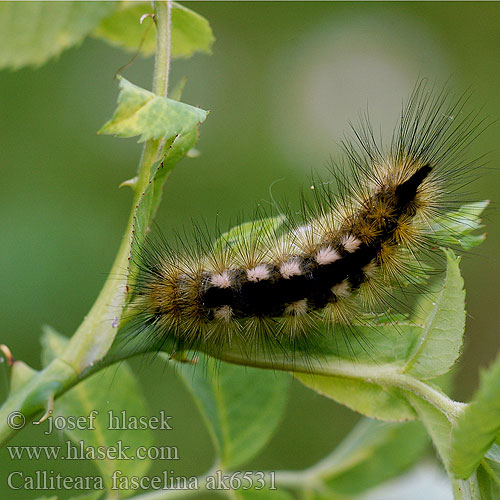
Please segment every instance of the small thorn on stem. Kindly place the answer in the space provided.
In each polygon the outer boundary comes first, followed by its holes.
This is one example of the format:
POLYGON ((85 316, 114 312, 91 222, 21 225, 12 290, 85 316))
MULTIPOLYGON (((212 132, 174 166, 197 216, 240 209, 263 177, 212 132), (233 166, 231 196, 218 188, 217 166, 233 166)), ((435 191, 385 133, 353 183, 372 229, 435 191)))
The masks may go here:
POLYGON ((11 350, 4 344, 0 344, 0 351, 3 355, 9 366, 12 366, 15 360, 13 358, 11 350))
POLYGON ((38 425, 45 421, 46 420, 52 415, 54 407, 54 394, 50 394, 49 398, 48 398, 46 411, 38 421, 34 421, 33 423, 34 425, 38 425))
POLYGON ((146 13, 142 15, 140 19, 140 24, 142 25, 145 19, 149 18, 149 17, 153 19, 154 22, 156 22, 155 16, 154 13, 146 13))
POLYGON ((122 182, 119 186, 119 188, 123 187, 124 186, 128 186, 132 188, 134 190, 137 184, 138 180, 138 176, 136 176, 134 177, 126 180, 122 182))

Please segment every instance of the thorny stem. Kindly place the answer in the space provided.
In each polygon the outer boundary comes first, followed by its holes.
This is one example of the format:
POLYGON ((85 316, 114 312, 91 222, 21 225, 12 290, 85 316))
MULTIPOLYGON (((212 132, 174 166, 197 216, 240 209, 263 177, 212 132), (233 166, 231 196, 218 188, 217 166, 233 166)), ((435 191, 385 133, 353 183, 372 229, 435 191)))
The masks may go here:
MULTIPOLYGON (((77 374, 94 361, 103 357, 113 342, 116 331, 112 324, 117 322, 118 318, 110 317, 110 305, 116 304, 118 312, 125 292, 125 285, 127 277, 123 271, 128 268, 128 262, 134 222, 135 210, 141 196, 148 184, 152 165, 161 155, 164 144, 157 140, 146 141, 139 164, 137 180, 132 206, 128 222, 119 250, 112 267, 112 271, 93 307, 73 337, 62 357, 64 361, 74 367, 77 374), (114 276, 113 270, 123 275, 122 280, 117 280, 114 276), (96 331, 102 331, 102 340, 96 337, 96 331)), ((170 63, 171 41, 170 33, 171 17, 171 0, 167 2, 161 1, 155 3, 156 12, 155 16, 157 29, 154 74, 152 92, 166 98, 170 63)))
MULTIPOLYGON (((58 397, 79 381, 82 373, 97 360, 103 358, 112 344, 116 334, 116 325, 119 320, 124 296, 127 277, 125 273, 128 265, 136 206, 150 179, 151 166, 160 157, 164 144, 159 141, 150 140, 146 143, 140 160, 132 207, 124 235, 109 276, 93 306, 71 339, 63 353, 40 372, 35 375, 7 399, 0 409, 0 445, 9 439, 15 431, 7 425, 7 418, 10 413, 22 409, 26 414, 27 420, 32 419, 35 413, 46 406, 52 397, 58 397), (117 274, 123 278, 116 279, 117 274)), ((155 16, 157 28, 154 79, 153 77, 153 92, 166 97, 167 91, 171 46, 170 32, 171 16, 171 0, 155 2, 155 16)))
MULTIPOLYGON (((167 97, 168 91, 168 83, 170 68, 171 40, 171 0, 166 2, 162 1, 155 2, 155 19, 157 34, 156 38, 155 65, 152 92, 163 97, 167 97)), ((146 142, 139 166, 139 182, 141 171, 147 171, 147 180, 149 180, 150 168, 153 163, 160 157, 164 145, 158 140, 151 140, 146 142)), ((136 188, 136 196, 141 194, 143 190, 136 188)), ((133 205, 133 211, 136 204, 135 202, 133 205)))

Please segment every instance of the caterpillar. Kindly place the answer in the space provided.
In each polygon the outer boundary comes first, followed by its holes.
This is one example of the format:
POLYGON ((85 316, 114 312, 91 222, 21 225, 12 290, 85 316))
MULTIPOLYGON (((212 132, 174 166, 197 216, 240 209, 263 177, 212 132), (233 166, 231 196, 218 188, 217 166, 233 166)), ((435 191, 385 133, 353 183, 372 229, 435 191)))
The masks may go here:
POLYGON ((196 245, 174 248, 162 238, 146 242, 138 257, 132 306, 135 316, 131 331, 157 344, 168 338, 173 340, 176 350, 218 349, 236 340, 250 351, 256 342, 281 346, 281 341, 311 343, 317 332, 325 329, 331 334, 356 322, 365 311, 385 311, 398 290, 418 273, 425 253, 432 252, 433 220, 448 213, 464 200, 460 188, 476 176, 477 160, 466 160, 465 151, 481 129, 475 113, 465 111, 467 95, 452 100, 445 88, 436 93, 426 82, 420 82, 402 107, 400 118, 388 146, 376 138, 367 113, 361 117, 351 136, 343 140, 344 159, 331 167, 331 181, 312 185, 313 201, 303 201, 299 217, 284 207, 285 218, 257 219, 219 237, 216 243, 209 242, 205 231, 195 230, 196 245))

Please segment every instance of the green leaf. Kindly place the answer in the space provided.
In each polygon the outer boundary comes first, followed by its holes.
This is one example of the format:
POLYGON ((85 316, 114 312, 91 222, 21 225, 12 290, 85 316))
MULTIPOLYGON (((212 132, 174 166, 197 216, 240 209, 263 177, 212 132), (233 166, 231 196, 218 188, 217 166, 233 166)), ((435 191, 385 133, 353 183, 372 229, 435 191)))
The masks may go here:
POLYGON ((314 352, 319 352, 326 356, 339 358, 357 363, 365 363, 379 366, 383 363, 387 365, 396 366, 403 369, 407 360, 417 345, 422 333, 422 327, 410 323, 406 320, 395 320, 391 323, 377 322, 376 318, 368 318, 363 325, 351 325, 347 331, 333 332, 324 331, 321 338, 314 347, 314 352))
POLYGON ((406 269, 411 269, 411 272, 407 273, 402 273, 402 275, 398 277, 398 287, 401 288, 418 285, 424 285, 428 286, 429 278, 435 270, 431 264, 422 259, 420 255, 406 248, 401 248, 399 251, 400 261, 406 269))
POLYGON ((66 344, 67 338, 56 331, 55 329, 48 325, 44 325, 42 328, 42 335, 40 340, 42 348, 41 356, 42 366, 46 366, 63 352, 66 344))
POLYGON ((460 246, 465 250, 469 250, 483 242, 486 238, 486 234, 481 234, 477 235, 471 233, 484 227, 482 224, 481 215, 488 205, 490 201, 482 201, 465 204, 456 211, 447 213, 441 217, 436 218, 431 225, 432 229, 432 238, 439 246, 460 246))
POLYGON ((479 487, 475 473, 470 476, 467 480, 458 479, 453 479, 453 462, 454 445, 452 448, 452 436, 453 428, 449 420, 443 413, 423 399, 410 395, 409 400, 414 407, 432 439, 434 445, 449 476, 452 480, 454 496, 454 500, 483 500, 479 492, 479 487))
POLYGON ((217 454, 223 468, 227 470, 233 469, 255 456, 265 445, 276 429, 285 408, 289 383, 289 375, 258 369, 238 366, 203 358, 195 367, 184 364, 178 368, 179 374, 192 393, 211 434, 217 454))
POLYGON ((417 412, 420 419, 425 426, 444 465, 446 470, 450 470, 451 440, 451 434, 452 428, 450 422, 444 414, 429 403, 413 395, 408 395, 409 400, 417 412))
POLYGON ((21 387, 25 385, 39 373, 24 362, 20 360, 15 360, 12 365, 10 379, 10 391, 14 392, 18 391, 21 387))
MULTIPOLYGON (((160 204, 163 192, 163 187, 171 172, 175 167, 179 161, 183 159, 191 148, 195 145, 198 140, 198 132, 196 126, 185 133, 166 143, 163 161, 159 164, 157 168, 152 168, 152 176, 151 181, 146 191, 145 196, 142 201, 144 202, 148 195, 151 196, 149 212, 146 217, 149 219, 148 224, 152 221, 160 204)), ((136 218, 138 221, 140 218, 140 213, 138 212, 136 218)))
MULTIPOLYGON (((77 447, 82 440, 85 450, 89 450, 88 458, 93 460, 102 475, 104 483, 109 490, 112 485, 112 473, 118 469, 125 476, 144 475, 152 464, 149 458, 143 459, 135 455, 139 446, 145 450, 153 444, 152 435, 150 429, 134 428, 133 420, 142 416, 148 418, 148 410, 140 387, 132 371, 124 361, 117 366, 108 368, 79 383, 55 402, 54 417, 61 416, 66 418, 87 417, 82 429, 67 427, 64 431, 77 447), (134 455, 135 459, 114 459, 110 456, 92 458, 97 449, 104 450, 121 447, 130 458, 134 455), (95 412, 96 416, 92 422, 90 418, 91 412, 95 412), (123 423, 123 412, 125 412, 125 427, 123 423)), ((44 349, 54 349, 53 355, 57 355, 65 349, 68 339, 51 331, 45 334, 44 349)), ((49 354, 45 351, 44 358, 49 359, 49 354)))
POLYGON ((498 500, 500 497, 500 448, 498 445, 494 444, 485 455, 477 471, 477 482, 478 482, 482 500, 498 500))
POLYGON ((236 252, 242 248, 251 248, 257 245, 261 245, 267 241, 282 225, 287 218, 283 215, 278 216, 263 218, 241 224, 232 228, 228 231, 222 234, 214 244, 214 252, 218 253, 225 252, 236 252))
MULTIPOLYGON (((140 25, 140 20, 143 15, 154 12, 150 3, 144 2, 121 2, 115 12, 103 20, 94 31, 92 35, 104 40, 113 45, 136 52, 140 47, 140 52, 146 56, 155 53, 155 30, 152 19, 147 19, 140 25)), ((190 57, 197 52, 211 53, 211 48, 215 39, 209 24, 205 18, 193 11, 175 2, 172 5, 172 30, 171 37, 172 43, 171 54, 173 58, 190 57)))
POLYGON ((416 421, 404 424, 391 424, 363 418, 331 454, 313 467, 315 474, 323 479, 330 490, 337 494, 352 495, 361 493, 397 475, 415 463, 422 455, 428 443, 427 435, 422 425, 416 421))
POLYGON ((178 81, 176 85, 171 89, 170 88, 168 93, 170 98, 177 101, 180 101, 186 84, 187 82, 187 77, 183 77, 182 79, 178 81))
POLYGON ((457 477, 465 479, 473 473, 493 443, 497 434, 500 430, 500 355, 487 370, 481 374, 480 386, 472 401, 458 418, 453 433, 452 469, 457 477))
POLYGON ((459 479, 452 482, 453 488, 454 500, 485 500, 481 495, 479 484, 477 480, 477 476, 475 472, 467 480, 463 480, 459 479))
POLYGON ((112 118, 99 130, 99 134, 110 134, 120 137, 129 137, 140 136, 139 143, 151 139, 170 138, 180 135, 190 133, 197 125, 205 120, 208 112, 198 108, 170 99, 158 96, 129 82, 120 75, 119 80, 120 90, 117 108, 112 118))
MULTIPOLYGON (((346 360, 354 367, 363 365, 382 369, 390 367, 402 372, 407 359, 414 350, 421 335, 421 327, 403 322, 396 322, 392 324, 376 323, 370 327, 362 326, 342 333, 343 341, 336 338, 340 333, 329 334, 325 332, 313 350, 321 352, 321 359, 333 365, 341 360, 346 360)), ((296 378, 316 392, 333 399, 366 416, 394 422, 416 419, 415 412, 400 390, 390 386, 378 384, 374 381, 370 381, 348 378, 296 373, 296 378)), ((315 357, 314 352, 305 352, 304 355, 315 357)))
POLYGON ((377 384, 355 379, 297 373, 295 375, 302 383, 315 391, 340 403, 366 416, 393 422, 411 420, 416 418, 415 412, 402 393, 395 388, 382 386, 377 384))
POLYGON ((425 321, 419 342, 407 361, 404 371, 421 379, 432 379, 450 370, 460 355, 465 325, 465 293, 459 267, 460 258, 456 257, 452 250, 444 250, 447 258, 447 270, 443 285, 439 293, 432 297, 433 307, 425 321))
POLYGON ((115 8, 112 2, 26 2, 10 1, 0 3, 0 68, 9 67, 15 69, 29 65, 38 67, 51 58, 57 56, 63 51, 81 42, 95 27, 99 22, 115 8))

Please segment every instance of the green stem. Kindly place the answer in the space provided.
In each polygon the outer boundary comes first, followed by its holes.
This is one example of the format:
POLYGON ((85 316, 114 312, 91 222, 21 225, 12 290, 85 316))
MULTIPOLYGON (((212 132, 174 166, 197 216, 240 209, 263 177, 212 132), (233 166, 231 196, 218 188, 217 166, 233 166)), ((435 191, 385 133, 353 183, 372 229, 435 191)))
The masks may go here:
MULTIPOLYGON (((35 375, 6 400, 0 409, 0 444, 6 441, 16 432, 7 425, 7 417, 13 411, 23 411, 28 422, 37 411, 41 410, 50 398, 60 396, 82 378, 82 373, 106 355, 114 340, 122 311, 126 288, 128 263, 133 232, 133 227, 136 207, 149 182, 151 167, 161 154, 164 145, 159 141, 148 141, 145 145, 140 161, 132 206, 125 232, 109 276, 93 306, 69 342, 64 352, 43 370, 35 375)), ((170 62, 170 44, 171 2, 155 2, 157 30, 153 92, 166 97, 170 62)))
MULTIPOLYGON (((309 357, 292 359, 281 352, 266 353, 266 355, 251 357, 244 353, 244 349, 234 343, 231 349, 205 353, 223 361, 240 365, 299 373, 355 379, 383 386, 395 387, 408 392, 428 402, 445 415, 450 423, 454 423, 455 419, 465 408, 466 404, 454 401, 438 389, 404 372, 404 368, 397 365, 389 365, 363 364, 337 358, 325 359, 316 359, 309 357)), ((89 374, 99 370, 103 367, 133 356, 157 350, 156 346, 146 345, 138 340, 136 344, 132 342, 125 348, 112 348, 100 366, 96 365, 89 369, 89 374)), ((167 341, 162 347, 166 352, 175 347, 167 341)))
MULTIPOLYGON (((91 310, 69 343, 62 359, 75 368, 77 374, 98 359, 102 359, 109 349, 115 337, 116 329, 112 326, 119 321, 120 311, 124 299, 127 276, 124 271, 128 266, 136 205, 149 182, 151 167, 160 155, 163 147, 158 140, 151 140, 146 142, 140 160, 133 202, 126 229, 109 277, 91 310), (122 278, 117 280, 115 276, 121 274, 122 278)), ((152 93, 163 96, 167 95, 168 78, 170 63, 171 40, 170 35, 171 13, 171 2, 155 2, 157 31, 156 40, 155 64, 152 93)))
POLYGON ((156 12, 156 27, 157 31, 156 46, 155 71, 153 81, 153 93, 167 98, 171 51, 171 0, 165 1, 161 1, 155 2, 156 12))
POLYGON ((456 402, 437 389, 407 374, 401 372, 400 368, 396 366, 382 366, 354 363, 338 359, 331 363, 320 360, 290 360, 283 356, 274 356, 270 359, 251 359, 237 352, 222 352, 218 357, 223 361, 250 366, 321 375, 341 377, 362 380, 366 382, 384 386, 395 387, 411 393, 425 400, 445 415, 452 424, 466 405, 464 403, 456 402))
POLYGON ((482 498, 480 491, 476 472, 474 472, 472 476, 466 480, 452 479, 452 484, 454 499, 457 500, 481 500, 482 498))

